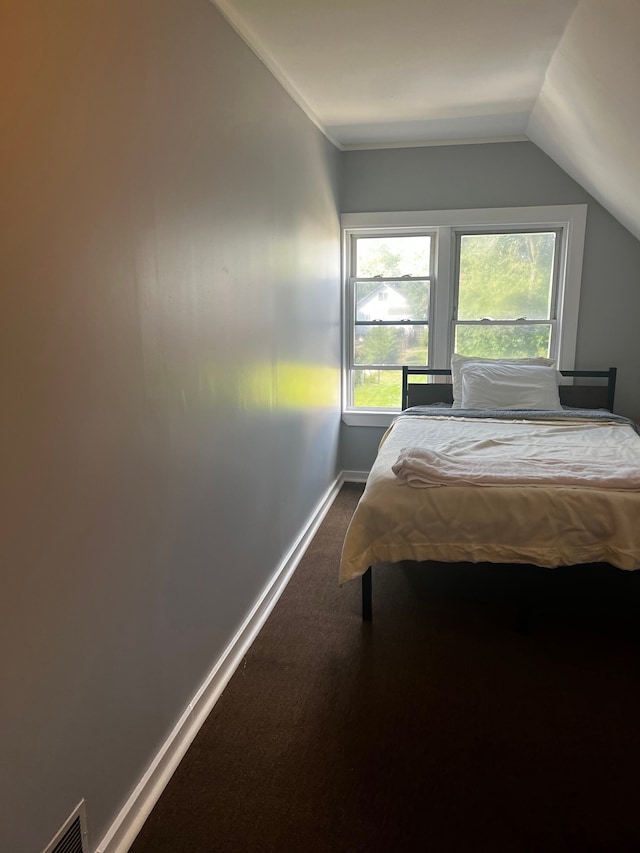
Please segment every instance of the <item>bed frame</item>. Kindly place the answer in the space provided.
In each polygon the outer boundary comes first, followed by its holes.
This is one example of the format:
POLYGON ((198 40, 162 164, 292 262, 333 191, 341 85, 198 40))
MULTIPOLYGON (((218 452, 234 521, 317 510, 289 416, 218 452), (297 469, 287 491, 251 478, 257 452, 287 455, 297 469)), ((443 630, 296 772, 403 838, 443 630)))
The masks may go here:
MULTIPOLYGON (((613 412, 617 371, 616 367, 611 367, 606 370, 593 371, 573 370, 560 371, 563 376, 577 379, 580 384, 559 385, 559 392, 561 405, 579 408, 601 408, 613 412), (587 379, 601 380, 596 383, 581 383, 587 379)), ((452 383, 445 380, 451 376, 451 370, 420 367, 404 366, 402 384, 402 410, 412 406, 441 404, 451 404, 453 400, 452 383), (445 381, 410 382, 412 376, 444 377, 445 381)), ((370 566, 362 576, 362 620, 368 622, 372 621, 372 567, 370 566)), ((526 630, 526 615, 523 611, 518 617, 518 627, 522 630, 526 630)))

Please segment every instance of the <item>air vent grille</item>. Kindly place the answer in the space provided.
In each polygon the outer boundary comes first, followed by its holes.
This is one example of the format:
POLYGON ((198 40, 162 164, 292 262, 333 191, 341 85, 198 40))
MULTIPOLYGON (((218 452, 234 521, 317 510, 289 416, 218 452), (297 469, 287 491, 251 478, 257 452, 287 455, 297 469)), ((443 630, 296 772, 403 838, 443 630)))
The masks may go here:
POLYGON ((56 835, 47 847, 43 853, 86 853, 85 843, 86 835, 86 829, 85 806, 83 800, 76 808, 56 835))
POLYGON ((83 853, 82 832, 79 815, 52 849, 52 853, 83 853))

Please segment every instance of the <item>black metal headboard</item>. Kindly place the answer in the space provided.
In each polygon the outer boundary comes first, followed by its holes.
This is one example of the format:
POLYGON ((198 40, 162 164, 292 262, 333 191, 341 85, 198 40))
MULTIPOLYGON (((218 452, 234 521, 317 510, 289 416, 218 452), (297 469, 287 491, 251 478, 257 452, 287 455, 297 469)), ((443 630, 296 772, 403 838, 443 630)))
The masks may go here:
MULTIPOLYGON (((602 408, 613 412, 616 382, 617 368, 611 367, 607 370, 591 371, 576 370, 560 371, 563 376, 581 379, 593 378, 608 380, 603 384, 582 384, 560 385, 559 392, 561 405, 579 408, 602 408)), ((421 367, 404 366, 402 386, 402 410, 418 405, 449 404, 453 402, 452 384, 448 382, 435 382, 419 383, 410 381, 410 376, 451 376, 451 370, 421 367)))

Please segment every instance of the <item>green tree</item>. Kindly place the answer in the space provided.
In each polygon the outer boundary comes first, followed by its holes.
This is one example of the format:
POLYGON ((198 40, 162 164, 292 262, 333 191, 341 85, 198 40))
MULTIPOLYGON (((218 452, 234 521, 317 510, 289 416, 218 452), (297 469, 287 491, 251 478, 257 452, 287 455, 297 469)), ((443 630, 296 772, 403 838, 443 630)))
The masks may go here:
POLYGON ((399 252, 393 252, 387 243, 378 244, 375 254, 368 253, 363 257, 359 256, 358 263, 358 277, 371 278, 377 276, 390 277, 403 275, 400 269, 403 255, 399 252))
MULTIPOLYGON (((555 248, 555 233, 492 234, 463 235, 461 239, 460 258, 458 318, 462 320, 479 320, 486 318, 494 320, 548 319, 555 248)), ((550 326, 508 326, 457 327, 456 350, 465 354, 492 357, 500 356, 511 357, 546 355, 548 351, 550 326)))
POLYGON ((357 348, 357 360, 364 364, 391 364, 397 362, 400 350, 399 334, 403 332, 388 326, 372 327, 357 348))

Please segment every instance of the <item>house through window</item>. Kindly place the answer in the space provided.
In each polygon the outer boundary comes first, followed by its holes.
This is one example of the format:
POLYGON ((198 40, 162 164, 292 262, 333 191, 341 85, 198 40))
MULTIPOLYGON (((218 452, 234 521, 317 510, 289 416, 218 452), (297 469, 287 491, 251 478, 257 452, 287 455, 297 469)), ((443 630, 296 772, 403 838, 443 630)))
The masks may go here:
POLYGON ((344 412, 390 412, 400 409, 402 365, 449 367, 452 352, 493 358, 548 356, 565 369, 573 368, 585 213, 585 205, 566 208, 549 208, 397 214, 388 214, 389 225, 378 224, 385 214, 352 214, 343 216, 345 269, 344 412))

